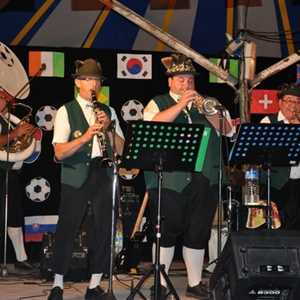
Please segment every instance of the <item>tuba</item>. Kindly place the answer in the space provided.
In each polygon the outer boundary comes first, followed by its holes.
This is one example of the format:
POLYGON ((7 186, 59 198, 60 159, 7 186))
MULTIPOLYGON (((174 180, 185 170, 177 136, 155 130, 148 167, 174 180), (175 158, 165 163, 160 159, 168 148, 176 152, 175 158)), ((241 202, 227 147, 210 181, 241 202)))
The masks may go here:
MULTIPOLYGON (((35 140, 33 136, 37 128, 33 128, 33 130, 28 133, 18 137, 14 141, 10 142, 8 146, 4 145, 0 147, 0 160, 4 162, 8 158, 10 162, 22 161, 29 157, 33 152, 35 148, 35 140), (9 156, 7 155, 7 151, 9 152, 9 156)), ((8 125, 10 130, 15 128, 19 125, 25 122, 29 122, 30 118, 32 114, 32 109, 30 106, 20 103, 18 103, 15 105, 24 107, 28 109, 28 113, 21 119, 20 119, 14 115, 10 114, 10 121, 3 116, 1 116, 4 121, 8 125)))

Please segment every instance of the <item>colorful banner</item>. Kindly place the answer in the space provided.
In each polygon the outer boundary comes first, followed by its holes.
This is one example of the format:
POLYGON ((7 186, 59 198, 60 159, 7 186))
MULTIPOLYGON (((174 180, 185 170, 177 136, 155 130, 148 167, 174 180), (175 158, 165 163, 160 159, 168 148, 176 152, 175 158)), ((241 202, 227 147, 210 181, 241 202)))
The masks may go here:
POLYGON ((55 52, 35 51, 30 51, 29 54, 29 76, 53 77, 64 77, 64 53, 60 52, 55 52), (45 65, 45 69, 39 73, 39 70, 41 70, 43 64, 45 65))
MULTIPOLYGON (((224 70, 228 70, 230 74, 236 78, 240 77, 239 76, 239 63, 237 59, 222 59, 222 60, 219 58, 210 58, 209 60, 214 64, 219 66, 223 68, 224 70)), ((223 83, 225 82, 214 74, 210 72, 209 75, 209 82, 212 83, 223 83)))
POLYGON ((117 54, 117 78, 124 79, 152 79, 152 56, 150 55, 138 54, 117 54))
POLYGON ((44 233, 50 232, 54 233, 56 229, 56 225, 58 220, 58 216, 56 215, 45 215, 43 216, 25 216, 24 221, 25 219, 25 241, 28 242, 38 242, 42 241, 42 240, 44 233))
POLYGON ((257 114, 270 114, 277 113, 279 109, 277 93, 279 92, 276 90, 262 90, 256 89, 258 90, 253 90, 251 94, 251 102, 250 113, 257 114))

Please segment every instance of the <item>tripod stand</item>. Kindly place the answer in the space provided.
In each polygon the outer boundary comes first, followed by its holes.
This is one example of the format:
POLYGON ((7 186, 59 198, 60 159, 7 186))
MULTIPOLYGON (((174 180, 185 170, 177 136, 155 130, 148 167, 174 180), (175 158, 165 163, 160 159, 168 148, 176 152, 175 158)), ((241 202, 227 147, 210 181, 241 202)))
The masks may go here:
POLYGON ((201 171, 204 161, 210 132, 204 132, 204 126, 200 124, 178 124, 159 122, 135 122, 128 128, 123 159, 124 166, 128 168, 137 167, 146 170, 155 171, 157 178, 157 189, 158 193, 157 197, 156 234, 156 240, 155 261, 151 268, 142 278, 126 299, 132 300, 145 281, 150 275, 154 274, 154 300, 160 299, 161 292, 160 275, 162 275, 166 282, 170 292, 165 296, 172 295, 177 299, 179 298, 165 270, 165 266, 160 264, 161 214, 161 201, 163 177, 163 171, 185 170, 194 171, 201 171), (185 141, 185 146, 178 145, 178 140, 182 142, 185 141))
POLYGON ((151 268, 142 278, 127 298, 127 300, 135 299, 134 297, 142 286, 145 281, 154 273, 154 299, 158 299, 161 294, 160 275, 161 274, 165 280, 169 289, 168 295, 173 295, 176 300, 179 300, 179 297, 173 285, 165 271, 165 266, 160 264, 160 250, 161 228, 161 194, 163 178, 163 160, 160 156, 159 163, 155 166, 155 170, 157 174, 158 191, 157 212, 157 219, 155 227, 156 229, 156 240, 155 255, 155 259, 154 263, 151 268))

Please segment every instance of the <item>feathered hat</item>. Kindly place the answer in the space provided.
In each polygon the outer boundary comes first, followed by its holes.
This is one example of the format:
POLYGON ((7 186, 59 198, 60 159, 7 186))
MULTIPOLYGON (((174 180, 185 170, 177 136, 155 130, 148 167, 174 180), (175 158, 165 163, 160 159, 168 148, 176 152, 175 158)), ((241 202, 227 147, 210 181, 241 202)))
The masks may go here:
POLYGON ((171 56, 165 57, 161 59, 162 64, 163 64, 166 69, 166 75, 169 76, 173 76, 181 74, 187 74, 198 75, 194 66, 191 59, 182 54, 176 53, 175 54, 171 54, 171 56))

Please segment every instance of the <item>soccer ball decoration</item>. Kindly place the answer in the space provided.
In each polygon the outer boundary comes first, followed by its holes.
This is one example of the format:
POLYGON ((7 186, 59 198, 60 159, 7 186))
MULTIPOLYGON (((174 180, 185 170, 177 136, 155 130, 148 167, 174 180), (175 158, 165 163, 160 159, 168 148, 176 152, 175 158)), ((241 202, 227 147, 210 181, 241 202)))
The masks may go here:
POLYGON ((124 121, 126 122, 135 121, 143 119, 143 114, 144 108, 143 104, 139 101, 134 99, 130 100, 128 100, 128 101, 124 103, 121 109, 121 115, 124 121))
POLYGON ((37 112, 35 116, 35 121, 39 128, 40 128, 46 131, 50 131, 54 128, 53 127, 55 116, 57 111, 55 107, 51 106, 42 106, 37 112))
POLYGON ((41 177, 34 177, 27 185, 25 189, 26 195, 29 199, 35 202, 42 202, 46 200, 49 196, 51 191, 51 188, 49 183, 45 178, 41 177))

